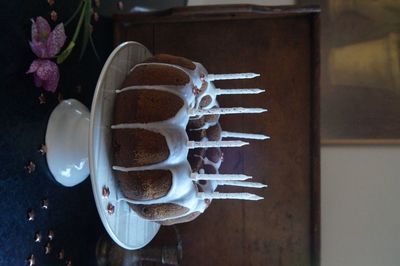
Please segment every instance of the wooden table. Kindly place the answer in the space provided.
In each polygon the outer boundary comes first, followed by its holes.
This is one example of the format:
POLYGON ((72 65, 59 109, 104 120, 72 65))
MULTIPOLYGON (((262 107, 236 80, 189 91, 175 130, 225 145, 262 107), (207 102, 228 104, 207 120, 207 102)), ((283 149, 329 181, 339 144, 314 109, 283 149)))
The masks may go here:
MULTIPOLYGON (((266 182, 270 187, 261 191, 247 190, 266 197, 263 201, 255 202, 233 201, 214 201, 209 209, 195 221, 179 226, 183 241, 183 265, 319 265, 320 168, 319 157, 319 8, 271 7, 245 5, 189 7, 147 14, 115 16, 115 45, 130 40, 141 42, 154 53, 166 53, 184 56, 203 63, 210 73, 251 72, 262 73, 259 79, 216 82, 218 88, 258 87, 268 89, 266 94, 246 96, 220 96, 219 101, 221 106, 263 107, 270 111, 256 115, 240 115, 224 116, 221 120, 222 127, 226 130, 269 134, 271 141, 253 141, 245 148, 225 150, 225 159, 221 169, 222 173, 244 173, 254 176, 254 181, 266 182)), ((239 191, 235 189, 223 188, 222 191, 239 191)))

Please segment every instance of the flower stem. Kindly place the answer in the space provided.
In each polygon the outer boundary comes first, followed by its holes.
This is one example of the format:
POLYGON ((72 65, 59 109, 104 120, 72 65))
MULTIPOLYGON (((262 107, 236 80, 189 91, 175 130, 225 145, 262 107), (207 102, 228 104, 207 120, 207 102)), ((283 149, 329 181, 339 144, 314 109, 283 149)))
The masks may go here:
POLYGON ((78 37, 83 21, 85 14, 86 8, 89 0, 82 0, 83 4, 83 5, 78 23, 73 36, 69 44, 66 49, 64 49, 62 53, 60 53, 57 57, 57 63, 60 64, 64 61, 65 61, 72 51, 75 46, 77 37, 78 37))

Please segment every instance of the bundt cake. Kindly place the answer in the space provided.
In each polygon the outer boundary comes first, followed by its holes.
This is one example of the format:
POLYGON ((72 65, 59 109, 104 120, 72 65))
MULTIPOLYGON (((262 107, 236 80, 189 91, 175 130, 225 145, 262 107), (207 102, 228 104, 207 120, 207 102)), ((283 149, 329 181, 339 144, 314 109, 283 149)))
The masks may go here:
POLYGON ((265 135, 229 132, 223 131, 218 123, 220 115, 239 113, 259 113, 267 110, 259 108, 220 108, 216 99, 220 94, 252 94, 264 92, 259 89, 233 89, 227 90, 214 88, 212 80, 222 79, 253 78, 258 74, 248 73, 212 75, 199 63, 181 57, 163 54, 152 57, 132 68, 121 87, 116 93, 112 131, 113 171, 121 192, 120 200, 124 200, 142 218, 165 225, 169 225, 193 220, 207 208, 213 199, 243 199, 256 200, 262 198, 248 193, 221 193, 215 192, 218 185, 229 185, 249 187, 265 187, 262 183, 242 182, 250 176, 218 173, 223 157, 220 147, 237 147, 249 143, 237 140, 222 140, 227 137, 234 138, 267 139, 265 135))

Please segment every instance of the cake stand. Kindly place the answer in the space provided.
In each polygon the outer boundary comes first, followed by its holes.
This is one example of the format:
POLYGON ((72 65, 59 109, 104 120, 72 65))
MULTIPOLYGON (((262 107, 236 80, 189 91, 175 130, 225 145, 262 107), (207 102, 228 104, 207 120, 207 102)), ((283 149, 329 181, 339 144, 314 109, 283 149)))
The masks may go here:
POLYGON ((159 224, 142 219, 131 209, 125 201, 117 201, 121 197, 118 186, 113 176, 111 154, 111 127, 114 104, 115 90, 119 88, 132 67, 148 58, 151 54, 146 47, 136 42, 125 42, 117 47, 108 58, 101 72, 95 91, 90 114, 88 109, 78 101, 74 99, 63 100, 51 114, 46 132, 47 162, 50 170, 56 180, 63 185, 70 187, 80 183, 90 174, 93 192, 98 212, 106 230, 114 241, 122 247, 130 250, 142 248, 151 241, 160 228, 159 224))

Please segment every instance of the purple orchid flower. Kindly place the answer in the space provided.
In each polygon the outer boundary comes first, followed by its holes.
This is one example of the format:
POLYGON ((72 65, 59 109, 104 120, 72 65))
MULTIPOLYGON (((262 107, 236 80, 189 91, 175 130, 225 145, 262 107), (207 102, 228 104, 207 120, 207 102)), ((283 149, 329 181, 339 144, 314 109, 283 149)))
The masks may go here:
POLYGON ((31 27, 32 40, 30 46, 33 52, 38 58, 33 61, 27 73, 33 73, 35 86, 38 87, 42 87, 47 91, 55 92, 59 81, 59 70, 57 64, 50 60, 52 58, 56 56, 60 51, 65 42, 66 38, 63 23, 58 24, 52 31, 47 21, 42 17, 37 17, 36 21, 32 20, 32 29, 31 27))

